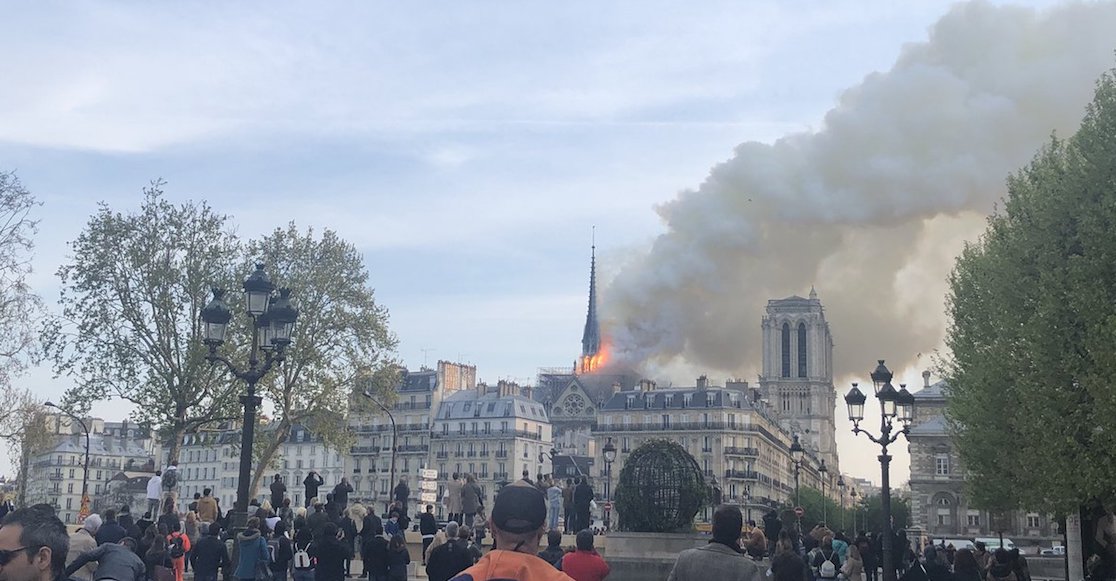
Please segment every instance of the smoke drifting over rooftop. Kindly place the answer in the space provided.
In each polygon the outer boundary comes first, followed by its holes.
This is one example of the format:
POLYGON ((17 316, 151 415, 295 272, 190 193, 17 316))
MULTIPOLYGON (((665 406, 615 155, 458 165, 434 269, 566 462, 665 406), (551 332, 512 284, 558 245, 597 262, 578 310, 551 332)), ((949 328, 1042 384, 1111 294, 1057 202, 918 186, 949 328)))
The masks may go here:
POLYGON ((1029 161, 1053 132, 1066 137, 1075 130, 1093 93, 1095 79, 1116 62, 1116 4, 1068 4, 1045 12, 976 2, 956 6, 933 26, 926 41, 907 46, 890 71, 872 74, 842 94, 818 131, 789 135, 772 144, 749 142, 738 145, 732 158, 714 167, 705 182, 657 209, 666 227, 646 255, 622 268, 603 296, 617 358, 658 367, 682 361, 694 367, 739 375, 759 372, 761 315, 767 299, 806 293, 815 284, 834 332, 837 374, 868 372, 877 358, 886 358, 895 370, 914 364, 921 353, 923 366, 943 337, 945 279, 965 240, 976 240, 994 203, 1004 195, 1006 176, 1029 161))

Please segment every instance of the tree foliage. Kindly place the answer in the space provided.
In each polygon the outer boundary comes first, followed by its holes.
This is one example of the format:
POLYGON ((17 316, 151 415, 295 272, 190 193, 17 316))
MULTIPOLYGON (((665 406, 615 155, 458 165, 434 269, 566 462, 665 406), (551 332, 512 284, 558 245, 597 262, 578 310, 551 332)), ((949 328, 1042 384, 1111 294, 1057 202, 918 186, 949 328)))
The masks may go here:
MULTIPOLYGON (((303 232, 292 223, 248 244, 246 259, 265 263, 275 285, 292 289, 292 298, 300 312, 285 362, 259 385, 273 406, 273 417, 267 429, 271 436, 258 461, 251 486, 253 494, 281 444, 288 438, 294 425, 304 425, 334 450, 347 449, 353 439, 344 419, 358 377, 378 377, 396 368, 392 356, 398 340, 388 329, 388 311, 376 301, 362 257, 353 245, 326 228, 319 237, 311 228, 303 232)), ((382 391, 388 382, 380 381, 372 383, 382 391)))
POLYGON ((0 388, 4 405, 4 412, 0 417, 0 437, 7 441, 10 457, 16 461, 17 506, 25 506, 28 480, 33 457, 49 449, 54 442, 54 436, 47 424, 48 411, 29 390, 5 386, 0 388))
POLYGON ((0 327, 3 331, 0 335, 0 385, 10 385, 11 379, 26 369, 36 354, 37 324, 43 313, 43 306, 39 297, 30 290, 27 279, 31 272, 31 259, 34 246, 33 237, 37 232, 38 221, 31 217, 32 210, 40 204, 12 172, 0 172, 0 327))
MULTIPOLYGON (((825 491, 832 497, 823 497, 819 490, 809 487, 800 487, 800 505, 804 508, 803 530, 810 530, 815 524, 824 522, 830 529, 835 531, 843 529, 851 535, 854 530, 867 530, 878 531, 883 530, 884 521, 881 495, 876 495, 869 497, 857 497, 855 502, 847 493, 842 504, 839 494, 835 501, 830 490, 825 491)), ((907 528, 911 521, 910 503, 908 499, 897 495, 893 492, 891 500, 892 512, 896 528, 907 528)), ((788 503, 787 508, 794 508, 788 503)))
POLYGON ((234 416, 237 386, 204 360, 199 313, 209 299, 212 285, 230 286, 233 280, 232 270, 240 261, 240 247, 226 220, 204 203, 186 202, 177 205, 165 200, 159 181, 144 190, 144 200, 138 212, 122 214, 103 203, 71 246, 72 259, 60 268, 62 315, 45 326, 44 341, 56 373, 70 376, 76 385, 68 391, 65 402, 72 410, 87 411, 91 402, 115 396, 134 404, 136 420, 155 427, 169 444, 169 460, 177 460, 183 434, 223 416, 234 416))
POLYGON ((995 511, 1023 508, 1053 512, 1073 511, 1088 498, 1116 501, 1116 432, 1110 421, 1116 411, 1116 349, 1116 167, 1116 70, 1099 79, 1094 98, 1077 133, 1067 140, 1051 139, 1030 164, 1009 178, 1007 200, 990 218, 981 240, 966 247, 950 275, 947 308, 951 320, 946 340, 951 355, 942 363, 951 388, 947 414, 968 476, 973 505, 995 511))

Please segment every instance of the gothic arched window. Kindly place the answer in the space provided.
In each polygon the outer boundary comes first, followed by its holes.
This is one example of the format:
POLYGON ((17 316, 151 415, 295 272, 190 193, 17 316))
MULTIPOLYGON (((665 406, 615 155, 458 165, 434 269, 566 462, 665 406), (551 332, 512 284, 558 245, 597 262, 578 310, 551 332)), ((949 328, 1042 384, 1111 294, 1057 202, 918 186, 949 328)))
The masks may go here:
POLYGON ((788 323, 784 323, 781 332, 781 349, 782 377, 791 377, 791 355, 790 332, 790 328, 788 323))
POLYGON ((798 377, 807 377, 807 335, 805 323, 799 323, 797 331, 798 349, 798 377))

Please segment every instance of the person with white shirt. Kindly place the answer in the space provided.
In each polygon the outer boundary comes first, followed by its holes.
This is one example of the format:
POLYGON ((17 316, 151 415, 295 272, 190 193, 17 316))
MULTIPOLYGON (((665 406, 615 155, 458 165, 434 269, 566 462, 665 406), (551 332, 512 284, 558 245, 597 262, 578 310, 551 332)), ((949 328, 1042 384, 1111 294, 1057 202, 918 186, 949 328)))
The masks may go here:
POLYGON ((151 514, 153 519, 157 518, 159 513, 162 484, 162 470, 156 470, 155 475, 150 478, 147 484, 146 497, 148 506, 148 510, 151 514))

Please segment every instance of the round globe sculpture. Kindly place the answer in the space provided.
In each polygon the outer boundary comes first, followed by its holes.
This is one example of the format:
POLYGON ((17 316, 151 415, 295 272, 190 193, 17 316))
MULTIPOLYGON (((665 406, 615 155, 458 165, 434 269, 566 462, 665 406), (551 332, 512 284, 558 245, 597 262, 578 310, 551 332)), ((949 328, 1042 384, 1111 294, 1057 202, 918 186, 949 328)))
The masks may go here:
POLYGON ((649 440, 632 452, 626 460, 620 474, 616 491, 616 509, 620 518, 618 530, 633 532, 687 532, 692 530, 695 516, 708 500, 709 491, 703 473, 696 460, 679 443, 663 439, 649 440))

